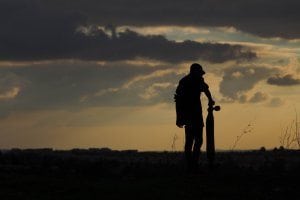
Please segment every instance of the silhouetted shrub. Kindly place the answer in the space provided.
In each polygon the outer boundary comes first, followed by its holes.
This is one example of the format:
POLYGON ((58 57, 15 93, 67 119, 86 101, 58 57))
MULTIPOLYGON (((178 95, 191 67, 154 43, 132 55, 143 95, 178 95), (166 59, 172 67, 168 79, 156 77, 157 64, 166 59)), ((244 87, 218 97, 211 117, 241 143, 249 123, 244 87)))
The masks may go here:
POLYGON ((260 148, 260 152, 266 152, 266 148, 264 146, 260 148))
POLYGON ((280 151, 284 151, 286 149, 282 146, 280 146, 279 149, 280 151))

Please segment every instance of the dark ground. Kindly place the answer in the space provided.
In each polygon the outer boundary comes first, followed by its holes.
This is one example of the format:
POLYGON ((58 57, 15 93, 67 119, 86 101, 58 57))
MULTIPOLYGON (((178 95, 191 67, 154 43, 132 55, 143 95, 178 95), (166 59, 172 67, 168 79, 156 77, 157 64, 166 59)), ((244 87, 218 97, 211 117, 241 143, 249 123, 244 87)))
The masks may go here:
POLYGON ((148 152, 126 151, 112 151, 108 149, 94 149, 84 150, 76 149, 69 151, 55 151, 51 149, 25 150, 14 149, 0 153, 0 200, 19 199, 40 200, 47 199, 51 200, 64 199, 82 199, 86 200, 93 199, 174 199, 236 199, 240 200, 247 199, 294 199, 300 196, 300 151, 291 151, 283 150, 269 151, 217 152, 217 167, 213 170, 208 169, 204 152, 201 158, 202 162, 199 172, 193 174, 185 172, 182 152, 148 152))

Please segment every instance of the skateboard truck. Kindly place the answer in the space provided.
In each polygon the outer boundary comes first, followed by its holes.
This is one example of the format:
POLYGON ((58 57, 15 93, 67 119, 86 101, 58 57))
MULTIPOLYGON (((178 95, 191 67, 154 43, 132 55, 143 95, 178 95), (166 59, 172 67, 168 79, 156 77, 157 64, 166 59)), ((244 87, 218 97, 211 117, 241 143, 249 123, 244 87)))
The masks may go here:
POLYGON ((221 107, 219 106, 209 106, 208 108, 208 112, 213 111, 220 111, 221 109, 221 107))

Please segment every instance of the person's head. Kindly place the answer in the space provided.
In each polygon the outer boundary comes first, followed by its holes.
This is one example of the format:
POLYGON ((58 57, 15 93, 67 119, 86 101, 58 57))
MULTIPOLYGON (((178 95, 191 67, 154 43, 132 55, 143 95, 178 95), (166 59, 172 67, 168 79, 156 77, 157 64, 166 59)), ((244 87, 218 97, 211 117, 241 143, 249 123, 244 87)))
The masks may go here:
POLYGON ((190 67, 190 73, 191 75, 196 77, 201 76, 203 76, 205 73, 205 71, 203 70, 201 65, 197 63, 193 63, 190 67))

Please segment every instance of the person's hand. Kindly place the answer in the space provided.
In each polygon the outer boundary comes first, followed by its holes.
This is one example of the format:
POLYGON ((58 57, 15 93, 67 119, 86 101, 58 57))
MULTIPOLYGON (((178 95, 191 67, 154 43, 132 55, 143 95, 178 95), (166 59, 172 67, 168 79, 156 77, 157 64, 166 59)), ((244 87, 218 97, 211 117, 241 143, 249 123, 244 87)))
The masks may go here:
POLYGON ((215 101, 214 100, 210 100, 208 104, 209 107, 215 105, 215 101))
POLYGON ((178 121, 176 123, 177 127, 182 128, 184 127, 184 124, 183 124, 178 121))

